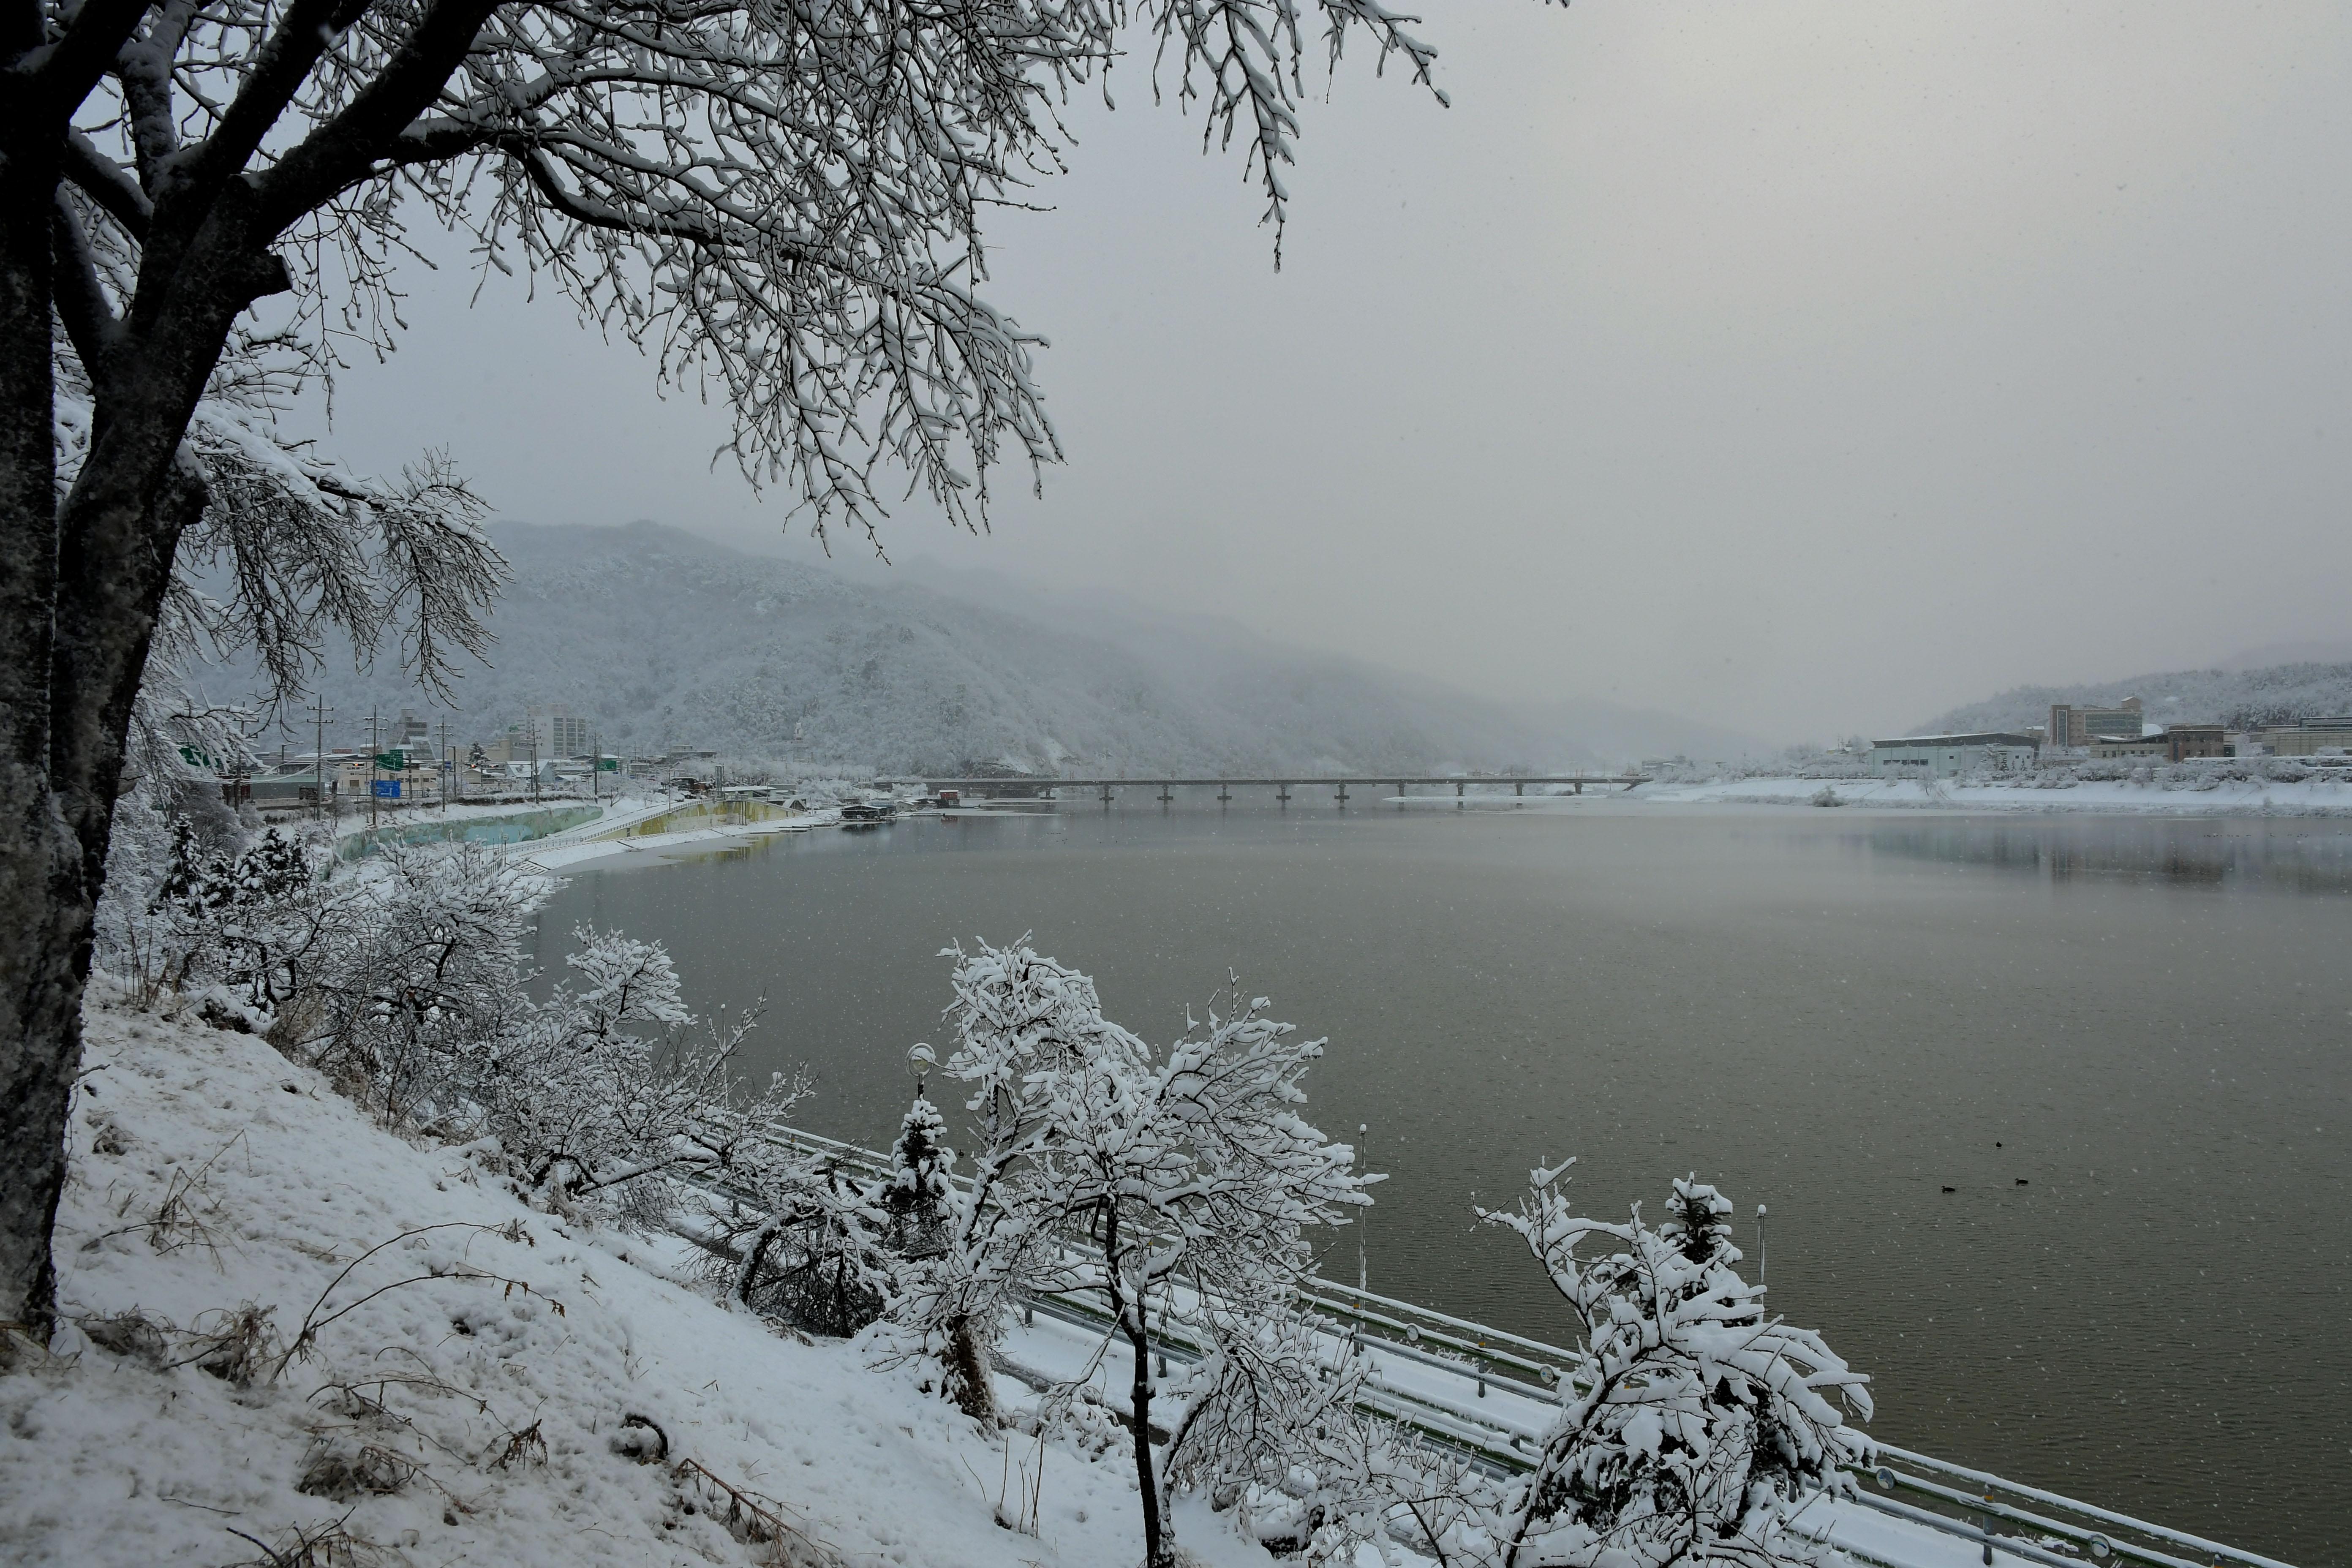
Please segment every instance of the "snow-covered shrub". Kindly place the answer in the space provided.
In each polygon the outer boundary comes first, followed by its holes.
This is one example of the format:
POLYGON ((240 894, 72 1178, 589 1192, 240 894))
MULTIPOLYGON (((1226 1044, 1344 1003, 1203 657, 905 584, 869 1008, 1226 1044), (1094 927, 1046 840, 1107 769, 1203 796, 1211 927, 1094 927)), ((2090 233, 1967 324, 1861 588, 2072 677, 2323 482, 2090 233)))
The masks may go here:
POLYGON ((179 913, 162 900, 163 887, 176 860, 234 859, 245 847, 248 827, 225 802, 219 773, 195 758, 243 758, 249 712, 203 703, 178 689, 179 669, 171 656, 181 639, 167 627, 158 629, 159 648, 133 700, 123 760, 127 794, 116 804, 101 896, 94 911, 95 961, 150 1004, 173 984, 173 968, 186 951, 179 913))
POLYGON ((1215 1507, 1235 1507, 1244 1533, 1282 1552, 1314 1562, 1348 1562, 1356 1542, 1379 1538, 1381 1517, 1393 1502, 1381 1458, 1397 1441, 1396 1434, 1356 1408, 1370 1364, 1367 1357, 1349 1357, 1334 1365, 1327 1328, 1286 1302, 1273 1302, 1240 1313, 1207 1310, 1206 1354, 1166 1391, 1184 1410, 1167 1447, 1163 1477, 1169 1490, 1203 1493, 1215 1507))
POLYGON ((329 900, 334 913, 307 997, 317 1017, 299 1043, 314 1062, 387 1121, 457 1136, 470 1125, 469 1080, 499 1043, 521 1034, 532 1012, 522 984, 528 921, 540 889, 519 866, 483 846, 462 845, 453 847, 390 847, 379 861, 380 874, 342 879, 329 900))
POLYGON ((1153 1324, 1166 1324, 1181 1296, 1197 1303, 1187 1325, 1210 1352, 1186 1417, 1194 1431, 1178 1472, 1187 1485, 1245 1487, 1287 1471, 1298 1425, 1327 1405, 1310 1391, 1304 1346, 1283 1331, 1313 1258, 1307 1234, 1369 1199, 1348 1147, 1331 1143, 1299 1114, 1302 1078, 1323 1047, 1264 1016, 1264 998, 1222 1003, 1157 1059, 1143 1040, 1105 1019, 1091 980, 1019 944, 1003 950, 982 943, 973 954, 956 947, 950 1020, 958 1044, 943 1070, 967 1086, 981 1137, 971 1188, 955 1194, 947 1248, 916 1274, 907 1310, 946 1350, 950 1373, 968 1405, 1003 1309, 1015 1292, 1087 1293, 1102 1303, 1132 1354, 1128 1417, 1142 1507, 1147 1568, 1173 1561, 1150 1439, 1153 1324))
POLYGON ((1865 1376, 1853 1373, 1814 1333, 1766 1316, 1760 1288, 1736 1273, 1727 1199, 1696 1181, 1677 1181, 1664 1224, 1647 1226, 1637 1206, 1622 1225, 1575 1216, 1564 1191, 1569 1163, 1532 1173, 1530 1193, 1517 1211, 1480 1215, 1519 1233, 1577 1321, 1577 1359, 1563 1384, 1563 1404, 1530 1472, 1504 1485, 1493 1501, 1486 1531, 1501 1562, 1574 1568, 1643 1568, 1698 1559, 1763 1565, 1811 1560, 1811 1547, 1787 1526, 1810 1494, 1852 1487, 1839 1466, 1866 1461, 1871 1445, 1845 1419, 1872 1414, 1865 1376))
POLYGON ((706 1272, 734 1301, 809 1332, 847 1337, 879 1319, 898 1294, 900 1258, 888 1243, 889 1218, 878 1201, 885 1184, 861 1179, 828 1159, 783 1158, 766 1163, 740 1182, 746 1201, 710 1205, 705 1234, 719 1259, 706 1272))
POLYGON ((155 913, 167 921, 175 950, 170 980, 183 993, 212 984, 227 985, 246 1009, 265 1016, 312 982, 315 971, 346 911, 321 882, 323 860, 317 847, 274 826, 266 829, 233 858, 204 850, 188 818, 175 818, 164 875, 155 896, 155 913))
POLYGON ((460 1064, 462 1091, 533 1199, 570 1210, 588 1205, 631 1226, 656 1225, 671 1205, 665 1184, 675 1179, 728 1180, 755 1169, 773 1138, 772 1128, 809 1092, 806 1079, 773 1074, 764 1087, 746 1093, 739 1080, 741 1045, 757 1025, 757 1013, 716 1020, 698 1034, 669 957, 661 946, 582 926, 573 934, 580 947, 565 960, 580 979, 557 985, 545 1004, 520 1005, 508 1028, 488 1038, 460 1064))

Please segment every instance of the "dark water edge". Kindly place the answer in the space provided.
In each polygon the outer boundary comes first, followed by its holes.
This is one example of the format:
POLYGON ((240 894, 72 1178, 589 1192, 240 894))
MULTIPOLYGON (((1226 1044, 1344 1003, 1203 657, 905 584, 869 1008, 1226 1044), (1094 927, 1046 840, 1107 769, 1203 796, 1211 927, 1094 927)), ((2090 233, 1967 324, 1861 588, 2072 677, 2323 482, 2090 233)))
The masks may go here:
MULTIPOLYGON (((541 965, 560 968, 561 933, 584 920, 668 942, 698 1007, 770 999, 760 1068, 809 1062, 824 1083, 809 1124, 866 1143, 885 1142, 910 1090, 906 1048, 938 1037, 950 940, 1020 938, 1096 974, 1111 1016, 1163 1042, 1234 969, 1283 1016, 1331 1041, 1309 1111, 1334 1133, 1367 1124, 1370 1163, 1391 1174, 1361 1238, 1372 1288, 1542 1338, 1564 1334, 1533 1265, 1470 1212, 1511 1200, 1536 1162, 1577 1153, 1577 1190, 1595 1213, 1659 1204, 1673 1175, 1696 1171, 1734 1197, 1753 1264, 1754 1205, 1767 1203, 1772 1301, 1875 1378, 1878 1436, 2305 1564, 2352 1559, 2352 832, 2312 821, 2000 818, 1591 806, 1552 812, 1086 805, 1036 817, 975 816, 804 836, 684 864, 578 872, 542 918, 541 965)), ((1353 1279, 1358 1237, 1343 1236, 1326 1272, 1353 1279)))

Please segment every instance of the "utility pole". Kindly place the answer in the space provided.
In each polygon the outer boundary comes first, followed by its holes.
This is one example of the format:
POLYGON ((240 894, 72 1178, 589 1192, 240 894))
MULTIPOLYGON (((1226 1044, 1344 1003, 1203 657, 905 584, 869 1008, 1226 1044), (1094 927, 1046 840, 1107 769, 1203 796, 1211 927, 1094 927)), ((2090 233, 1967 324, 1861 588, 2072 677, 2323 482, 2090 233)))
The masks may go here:
POLYGON ((369 817, 371 831, 375 827, 377 819, 376 793, 375 789, 377 766, 381 754, 379 738, 379 715, 372 705, 369 737, 370 759, 368 773, 370 786, 369 795, 370 807, 369 817))
POLYGON ((323 726, 330 710, 324 703, 322 692, 315 698, 314 772, 314 816, 323 820, 325 795, 323 774, 323 726))
MULTIPOLYGON (((1368 1270, 1365 1232, 1365 1219, 1368 1209, 1360 1209, 1355 1220, 1359 1236, 1359 1293, 1368 1293, 1368 1270)), ((1358 1156, 1364 1169, 1369 1173, 1369 1131, 1367 1124, 1360 1124, 1358 1156)))
POLYGON ((541 803, 540 763, 535 720, 527 708, 526 714, 526 727, 529 732, 531 798, 535 805, 541 803))
POLYGON ((445 817, 449 805, 449 798, 456 787, 457 774, 454 753, 449 747, 447 740, 447 722, 446 719, 440 722, 442 763, 441 796, 445 817))
POLYGON ((592 732, 592 803, 601 804, 601 732, 592 732))

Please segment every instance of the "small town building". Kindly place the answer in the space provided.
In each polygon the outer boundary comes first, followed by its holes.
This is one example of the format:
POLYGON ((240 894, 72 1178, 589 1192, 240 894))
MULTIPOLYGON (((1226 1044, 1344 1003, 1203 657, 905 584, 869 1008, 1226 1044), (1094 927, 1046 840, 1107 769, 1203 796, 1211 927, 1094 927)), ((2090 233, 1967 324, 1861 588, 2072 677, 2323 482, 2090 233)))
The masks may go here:
POLYGON ((2051 708, 2046 743, 2053 747, 2087 748, 2098 738, 2137 742, 2144 734, 2145 721, 2142 700, 2135 695, 2112 709, 2054 703, 2051 708))
POLYGON ((2168 761, 2177 763, 2189 760, 2225 757, 2234 754, 2234 749, 2229 744, 2225 727, 2220 724, 2168 725, 2164 733, 2168 761))
POLYGON ((1871 760, 1872 775, 1887 778, 1948 778, 1973 773, 2008 773, 2031 767, 2036 755, 2035 737, 2021 733, 1993 731, 1904 737, 1874 741, 1871 760))
POLYGON ((2289 724, 2264 727, 2259 737, 2271 754, 2278 756, 2310 756, 2326 752, 2352 750, 2352 714, 2307 718, 2289 724))
POLYGON ((2166 760, 2170 754, 2166 737, 2160 735, 2130 739, 2118 736, 2094 736, 2083 751, 2090 758, 2101 760, 2166 760))

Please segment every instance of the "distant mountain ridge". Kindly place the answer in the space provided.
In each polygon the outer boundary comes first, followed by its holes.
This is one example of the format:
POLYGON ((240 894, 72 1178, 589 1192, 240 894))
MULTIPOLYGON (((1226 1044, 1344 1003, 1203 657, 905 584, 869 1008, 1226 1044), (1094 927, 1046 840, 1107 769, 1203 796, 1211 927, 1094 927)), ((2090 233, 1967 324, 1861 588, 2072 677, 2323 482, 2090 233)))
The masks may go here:
POLYGON ((1954 709, 1930 721, 1917 733, 1942 733, 2010 730, 2047 722, 2049 706, 2059 701, 2108 707, 2136 694, 2142 699, 2147 721, 2158 724, 2215 722, 2241 728, 2352 711, 2352 663, 2293 662, 2252 668, 2218 668, 2147 674, 2116 681, 2064 686, 2021 686, 1985 700, 1954 709))
MULTIPOLYGON (((1225 622, 1152 614, 1116 603, 1091 612, 1007 584, 991 594, 933 573, 868 584, 804 562, 740 552, 674 528, 642 522, 621 528, 502 523, 492 533, 514 576, 491 615, 492 661, 458 682, 453 708, 431 708, 396 668, 352 671, 347 659, 331 664, 319 684, 340 721, 329 740, 349 745, 366 734, 352 720, 409 709, 447 724, 453 742, 489 738, 533 705, 560 703, 594 721, 606 749, 631 754, 692 747, 822 770, 836 767, 939 774, 975 763, 1074 773, 1419 772, 1517 767, 1547 772, 1631 759, 1614 744, 1600 750, 1577 734, 1573 710, 1518 712, 1431 681, 1276 643, 1225 622)), ((1652 742, 1677 732, 1669 716, 1589 705, 1595 727, 1652 742)), ((249 675, 216 668, 205 683, 218 698, 249 675)))

